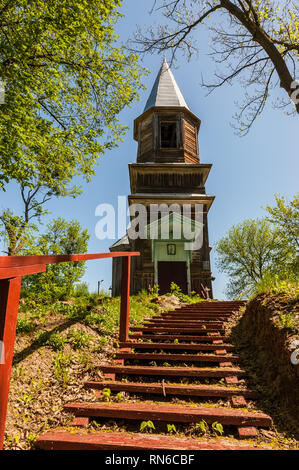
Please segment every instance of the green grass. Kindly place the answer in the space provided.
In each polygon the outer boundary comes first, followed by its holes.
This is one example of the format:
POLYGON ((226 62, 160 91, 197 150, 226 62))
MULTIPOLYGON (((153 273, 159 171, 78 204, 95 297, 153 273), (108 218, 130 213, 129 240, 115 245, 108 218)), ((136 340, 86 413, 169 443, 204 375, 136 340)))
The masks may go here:
MULTIPOLYGON (((74 324, 78 323, 88 326, 97 331, 97 335, 104 340, 99 342, 98 351, 106 344, 106 338, 113 337, 118 330, 120 321, 120 297, 113 298, 104 292, 86 294, 84 290, 81 295, 79 290, 75 296, 65 301, 46 302, 44 301, 40 302, 27 298, 23 298, 20 308, 17 333, 28 334, 34 332, 38 343, 42 346, 48 346, 57 351, 63 351, 65 343, 70 344, 73 349, 80 349, 89 346, 90 342, 87 333, 81 330, 75 329, 70 325, 71 329, 67 334, 63 336, 59 333, 46 331, 53 321, 53 318, 63 324, 64 320, 74 324)), ((155 302, 157 295, 156 293, 150 295, 145 290, 140 293, 130 297, 130 308, 129 321, 131 326, 141 325, 145 317, 149 318, 158 313, 159 309, 159 305, 155 302)), ((197 296, 186 296, 180 292, 178 287, 174 285, 175 289, 172 289, 172 294, 177 294, 179 298, 190 303, 202 300, 197 296)))
POLYGON ((298 280, 292 278, 284 279, 280 279, 276 273, 275 275, 268 273, 256 285, 253 293, 252 298, 261 293, 265 293, 280 294, 284 296, 287 301, 294 301, 299 299, 299 284, 298 280))
POLYGON ((67 340, 58 333, 53 333, 46 331, 39 331, 37 337, 37 341, 40 346, 47 346, 51 347, 54 351, 62 351, 67 341, 67 340))
POLYGON ((83 347, 88 347, 91 341, 91 336, 89 335, 84 331, 72 328, 68 331, 67 340, 68 342, 72 347, 74 350, 85 348, 83 347))
POLYGON ((35 324, 32 319, 22 318, 18 318, 17 323, 17 327, 16 329, 17 333, 29 333, 35 329, 35 324))
POLYGON ((188 303, 189 304, 196 303, 206 300, 202 298, 199 295, 194 292, 191 293, 191 296, 184 294, 179 286, 173 282, 172 281, 170 289, 170 293, 166 294, 167 295, 174 295, 182 302, 188 303))

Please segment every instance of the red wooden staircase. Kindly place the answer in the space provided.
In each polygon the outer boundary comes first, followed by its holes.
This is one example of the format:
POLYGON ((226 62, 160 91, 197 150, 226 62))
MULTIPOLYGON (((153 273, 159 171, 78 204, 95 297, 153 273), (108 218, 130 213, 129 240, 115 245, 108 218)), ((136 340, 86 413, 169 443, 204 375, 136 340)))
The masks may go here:
POLYGON ((95 390, 100 401, 89 403, 67 403, 64 408, 75 416, 74 425, 84 425, 87 429, 49 431, 37 439, 37 446, 41 449, 103 449, 123 450, 176 449, 192 450, 201 449, 254 449, 256 444, 239 440, 258 436, 257 427, 268 428, 273 424, 271 418, 262 412, 250 409, 246 400, 253 400, 258 397, 256 391, 247 389, 243 382, 247 372, 239 366, 239 358, 224 332, 223 323, 234 311, 239 309, 243 302, 210 302, 206 301, 161 314, 145 322, 144 326, 131 328, 131 333, 128 341, 121 342, 113 364, 98 367, 103 376, 103 380, 85 383, 85 387, 95 390), (226 434, 234 435, 238 439, 230 440, 201 437, 180 437, 163 434, 147 434, 139 432, 140 422, 149 420, 160 425, 173 424, 186 426, 204 421, 209 425, 220 422, 226 434), (107 420, 128 423, 129 431, 121 432, 94 431, 89 422, 107 420), (101 391, 108 387, 112 393, 125 392, 128 398, 122 402, 103 402, 101 391))

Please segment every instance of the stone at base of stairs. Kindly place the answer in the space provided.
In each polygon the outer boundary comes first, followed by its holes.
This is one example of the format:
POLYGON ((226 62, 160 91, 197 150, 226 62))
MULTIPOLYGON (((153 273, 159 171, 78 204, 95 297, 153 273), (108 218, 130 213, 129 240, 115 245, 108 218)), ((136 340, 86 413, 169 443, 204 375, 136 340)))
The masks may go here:
POLYGON ((173 436, 159 435, 136 434, 123 432, 93 432, 89 433, 83 432, 53 431, 49 431, 38 438, 36 444, 39 449, 48 450, 160 450, 248 450, 271 449, 273 447, 262 447, 253 443, 239 442, 234 440, 224 439, 182 438, 173 436))

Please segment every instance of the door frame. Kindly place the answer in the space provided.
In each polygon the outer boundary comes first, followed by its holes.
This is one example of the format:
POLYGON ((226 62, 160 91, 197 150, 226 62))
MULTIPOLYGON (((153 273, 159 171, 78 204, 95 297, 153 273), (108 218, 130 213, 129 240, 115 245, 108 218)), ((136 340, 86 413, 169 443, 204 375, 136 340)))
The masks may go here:
POLYGON ((191 293, 191 281, 190 264, 191 252, 184 249, 182 254, 177 256, 173 259, 169 256, 162 256, 159 252, 159 247, 166 247, 168 243, 172 243, 178 246, 183 246, 185 242, 181 241, 171 240, 164 241, 158 240, 153 240, 152 248, 152 252, 154 264, 154 283, 158 285, 158 262, 161 261, 168 261, 166 262, 179 261, 186 262, 187 276, 187 292, 189 296, 191 293))

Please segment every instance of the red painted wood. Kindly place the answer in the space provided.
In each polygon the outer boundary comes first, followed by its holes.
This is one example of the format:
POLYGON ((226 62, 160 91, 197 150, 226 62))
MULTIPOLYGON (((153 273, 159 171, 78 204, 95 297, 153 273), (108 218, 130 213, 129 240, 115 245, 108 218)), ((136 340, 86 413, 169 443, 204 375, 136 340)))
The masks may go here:
POLYGON ((221 306, 234 305, 242 305, 247 302, 245 301, 236 300, 232 301, 219 301, 215 300, 217 301, 203 301, 191 304, 190 304, 184 308, 196 308, 221 306))
POLYGON ((89 424, 89 418, 83 417, 74 417, 73 421, 71 422, 71 426, 75 426, 87 428, 89 424))
POLYGON ((35 264, 50 264, 64 262, 85 261, 89 260, 102 259, 117 257, 127 257, 138 256, 141 254, 138 252, 113 252, 109 253, 80 254, 62 255, 46 255, 12 256, 0 256, 0 267, 6 267, 27 266, 35 264))
POLYGON ((208 440, 201 438, 185 438, 163 435, 148 435, 139 433, 137 434, 110 432, 75 433, 63 431, 49 431, 38 438, 37 443, 38 448, 44 450, 154 450, 244 450, 261 450, 261 447, 255 447, 254 444, 243 443, 241 442, 236 445, 236 441, 223 440, 219 439, 215 440, 208 440))
POLYGON ((240 439, 257 438, 258 436, 258 432, 256 428, 251 426, 246 426, 248 427, 238 427, 238 435, 240 439))
POLYGON ((121 293, 121 303, 120 320, 120 324, 119 337, 120 341, 128 341, 129 317, 129 310, 130 288, 130 257, 124 257, 122 261, 122 270, 121 293))
POLYGON ((186 306, 176 308, 172 311, 177 311, 181 309, 184 310, 193 311, 193 310, 197 311, 206 310, 226 310, 230 309, 231 310, 235 308, 240 307, 240 305, 235 304, 233 305, 228 303, 227 305, 224 301, 224 303, 216 302, 218 303, 211 303, 209 304, 204 302, 199 304, 194 304, 186 306))
POLYGON ((123 257, 122 291, 121 300, 120 337, 121 341, 126 341, 128 337, 129 305, 130 283, 130 260, 132 256, 140 256, 139 252, 116 252, 112 253, 81 254, 67 255, 18 256, 0 256, 0 348, 1 357, 0 372, 0 449, 3 449, 3 441, 11 371, 16 330, 17 317, 22 276, 46 271, 46 264, 73 261, 84 261, 94 259, 98 259, 119 257, 123 257))
POLYGON ((238 384, 239 381, 238 380, 237 376, 230 376, 230 375, 225 377, 225 381, 227 385, 234 385, 238 384))
MULTIPOLYGON (((153 317, 146 319, 145 320, 145 321, 158 322, 184 322, 185 318, 179 315, 171 316, 162 316, 162 315, 158 317, 153 317)), ((216 316, 214 317, 209 316, 205 319, 206 318, 202 318, 202 315, 193 316, 193 317, 189 315, 188 321, 193 322, 202 322, 206 320, 213 322, 217 322, 219 323, 223 322, 223 320, 219 320, 216 316)))
MULTIPOLYGON (((246 406, 246 398, 257 398, 256 392, 248 389, 207 385, 157 383, 153 382, 154 377, 163 378, 172 376, 180 379, 184 377, 223 377, 231 385, 238 382, 238 377, 245 377, 245 371, 232 367, 232 361, 238 360, 238 356, 228 356, 225 351, 234 349, 233 346, 225 343, 228 338, 219 334, 219 326, 206 335, 207 331, 200 330, 204 336, 189 334, 179 335, 186 323, 193 334, 200 322, 210 329, 215 321, 226 317, 220 313, 206 313, 207 319, 200 314, 189 319, 180 317, 180 310, 177 310, 175 316, 171 319, 160 316, 150 319, 148 324, 140 332, 130 336, 130 338, 142 338, 142 342, 121 341, 119 347, 127 349, 117 353, 115 357, 122 360, 147 359, 151 360, 195 362, 203 360, 207 362, 214 360, 219 363, 220 367, 163 367, 120 365, 98 366, 105 377, 110 374, 112 381, 88 382, 84 386, 98 393, 106 387, 115 392, 139 393, 152 395, 187 397, 225 397, 230 399, 234 407, 246 406), (115 380, 115 375, 120 376, 132 375, 153 376, 151 382, 124 382, 115 380), (167 354, 162 352, 158 353, 150 350, 163 350, 180 351, 186 354, 175 353, 167 354), (212 354, 194 354, 190 351, 212 351, 212 354), (168 333, 172 330, 173 334, 164 334, 159 331, 162 324, 168 333), (185 343, 170 343, 173 339, 185 340, 185 343), (203 344, 192 344, 187 341, 203 341, 203 344), (146 343, 145 339, 154 339, 155 343, 146 343), (171 328, 177 323, 179 328, 171 328), (137 352, 129 352, 133 347, 137 352), (150 329, 151 334, 144 334, 150 329), (159 342, 168 339, 167 343, 159 342)), ((175 405, 162 403, 140 403, 132 402, 114 403, 91 403, 67 404, 65 409, 72 412, 78 417, 93 417, 132 420, 147 420, 188 423, 206 420, 209 424, 216 421, 225 425, 233 425, 237 426, 240 437, 256 437, 257 433, 255 426, 271 426, 271 418, 263 413, 252 412, 238 408, 175 405)), ((110 442, 111 433, 92 433, 90 439, 81 440, 81 435, 76 434, 68 440, 68 436, 60 439, 57 433, 53 434, 48 438, 40 438, 41 448, 100 449, 108 448, 123 449, 151 448, 149 443, 144 443, 140 434, 131 435, 118 432, 110 442)), ((149 436, 160 443, 164 436, 149 436)), ((230 316, 234 304, 227 312, 226 318, 230 316)), ((172 448, 179 449, 178 440, 172 448)), ((164 447, 170 449, 170 443, 164 447)), ((155 442, 154 449, 159 448, 155 442)))
POLYGON ((200 316, 201 314, 214 315, 232 315, 232 308, 218 309, 206 309, 198 310, 200 309, 194 310, 188 310, 181 308, 183 309, 173 311, 169 311, 162 313, 163 316, 172 315, 178 315, 182 314, 191 315, 195 315, 200 316))
POLYGON ((206 332, 214 331, 219 332, 224 331, 222 328, 218 327, 211 327, 207 326, 206 328, 200 328, 196 327, 192 328, 184 327, 186 328, 178 327, 155 327, 148 326, 144 327, 131 327, 130 329, 133 331, 138 331, 147 332, 151 331, 158 332, 168 332, 172 333, 177 332, 178 334, 187 332, 194 333, 201 332, 199 333, 206 332))
POLYGON ((245 408, 247 407, 247 404, 245 399, 244 396, 232 396, 231 401, 231 402, 234 407, 245 408))
POLYGON ((219 368, 221 367, 213 368, 199 368, 191 367, 193 368, 181 367, 165 367, 143 366, 115 366, 98 366, 99 369, 104 372, 127 375, 140 375, 167 376, 190 377, 224 377, 239 376, 244 377, 246 374, 244 370, 235 368, 219 368))
POLYGON ((0 449, 3 449, 3 443, 9 391, 12 364, 15 338, 19 300, 21 284, 21 277, 0 280, 0 338, 2 349, 0 368, 0 449))
POLYGON ((244 426, 249 425, 267 427, 272 426, 272 420, 266 413, 245 411, 239 409, 235 409, 215 407, 187 406, 159 403, 157 404, 135 403, 69 403, 64 406, 64 409, 73 413, 77 416, 81 416, 100 417, 122 419, 145 420, 175 422, 199 422, 203 419, 208 423, 218 422, 225 425, 229 425, 244 426))
POLYGON ((7 279, 15 277, 33 274, 44 272, 46 271, 46 266, 41 264, 37 264, 35 265, 31 265, 23 267, 16 267, 0 268, 0 280, 3 279, 7 279))
MULTIPOLYGON (((189 351, 193 350, 197 351, 210 350, 216 350, 219 346, 212 344, 201 344, 179 343, 159 343, 137 342, 125 342, 123 343, 119 343, 119 347, 122 348, 124 347, 129 349, 134 348, 135 350, 144 349, 182 350, 189 351)), ((221 347, 225 348, 227 351, 231 351, 235 349, 235 346, 228 344, 221 344, 221 347)))
POLYGON ((115 380, 115 374, 111 373, 112 374, 108 373, 104 373, 103 376, 104 374, 104 379, 107 380, 115 380))
POLYGON ((163 318, 163 321, 166 322, 174 322, 187 323, 191 322, 192 324, 196 322, 205 323, 205 322, 209 322, 214 323, 212 322, 221 323, 225 322, 229 319, 228 318, 218 317, 212 318, 208 318, 204 316, 202 316, 197 318, 193 318, 181 316, 180 318, 163 318))
POLYGON ((198 312, 203 311, 226 311, 231 312, 234 308, 239 307, 241 306, 237 306, 227 305, 226 304, 222 305, 214 304, 210 306, 209 305, 205 305, 199 306, 195 304, 194 306, 180 307, 171 311, 176 312, 180 311, 178 310, 187 311, 194 311, 198 312))
MULTIPOLYGON (((163 327, 180 327, 186 325, 186 320, 154 320, 152 321, 144 322, 144 326, 149 327, 147 326, 163 327)), ((204 320, 200 320, 194 321, 188 320, 188 327, 190 326, 195 327, 197 326, 201 328, 203 326, 208 325, 209 327, 213 326, 218 327, 222 327, 223 323, 223 322, 218 321, 204 320)))
POLYGON ((219 362, 224 361, 228 359, 234 362, 239 360, 239 356, 216 355, 212 354, 179 354, 147 353, 131 353, 121 352, 115 354, 115 359, 122 359, 126 360, 130 359, 145 360, 175 361, 198 362, 219 362))
POLYGON ((166 395, 200 396, 219 397, 229 397, 241 395, 248 398, 257 398, 257 392, 248 389, 230 388, 221 386, 207 385, 174 384, 150 383, 123 382, 113 381, 114 382, 106 381, 101 382, 95 381, 89 381, 84 384, 85 388, 92 389, 101 390, 105 388, 110 388, 111 391, 122 391, 134 393, 156 394, 163 395, 163 391, 165 391, 166 395))
MULTIPOLYGON (((212 342, 215 337, 210 336, 184 335, 179 335, 179 336, 174 334, 170 335, 166 334, 161 334, 157 335, 151 334, 147 334, 143 336, 140 331, 140 333, 133 334, 129 335, 129 339, 137 339, 141 338, 146 340, 147 339, 153 339, 157 341, 160 340, 169 340, 169 341, 177 339, 180 341, 195 341, 212 342)), ((228 340, 229 338, 225 336, 221 336, 219 335, 215 338, 220 338, 224 341, 228 340)))
MULTIPOLYGON (((198 314, 184 313, 180 313, 182 314, 168 315, 162 315, 157 318, 160 318, 164 320, 173 319, 180 319, 184 320, 187 319, 192 321, 201 320, 211 320, 215 319, 221 321, 228 318, 232 315, 220 314, 214 314, 208 313, 206 314, 202 313, 198 314)), ((154 319, 158 317, 153 317, 154 319)))

